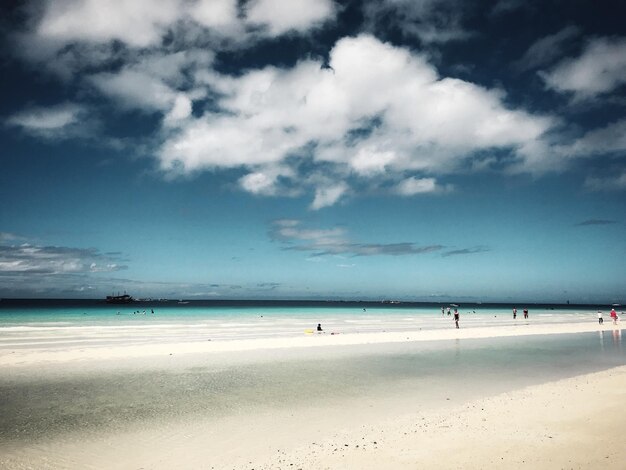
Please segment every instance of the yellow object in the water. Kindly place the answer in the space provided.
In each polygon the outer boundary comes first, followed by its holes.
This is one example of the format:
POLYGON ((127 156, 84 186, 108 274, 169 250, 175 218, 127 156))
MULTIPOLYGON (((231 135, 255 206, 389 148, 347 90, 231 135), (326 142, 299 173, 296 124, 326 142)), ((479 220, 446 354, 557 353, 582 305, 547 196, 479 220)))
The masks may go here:
POLYGON ((314 330, 312 329, 305 329, 304 332, 306 334, 313 334, 314 332, 314 330))

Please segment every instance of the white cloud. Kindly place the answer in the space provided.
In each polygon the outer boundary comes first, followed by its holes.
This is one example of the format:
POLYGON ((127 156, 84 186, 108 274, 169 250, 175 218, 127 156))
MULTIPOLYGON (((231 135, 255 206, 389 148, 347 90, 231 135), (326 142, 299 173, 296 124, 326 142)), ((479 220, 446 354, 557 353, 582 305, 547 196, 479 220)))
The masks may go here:
POLYGON ((266 26, 272 35, 279 35, 291 31, 305 31, 327 20, 334 18, 336 10, 333 0, 251 0, 247 6, 247 13, 246 18, 249 23, 262 25, 266 26))
POLYGON ((589 156, 617 152, 622 152, 626 151, 626 118, 612 123, 602 128, 591 130, 575 141, 570 145, 561 147, 560 151, 571 156, 589 156))
POLYGON ((253 194, 269 196, 279 194, 284 196, 300 194, 297 189, 288 189, 281 186, 280 182, 280 178, 294 178, 297 176, 291 168, 283 166, 267 166, 265 167, 260 167, 254 172, 248 174, 239 179, 239 183, 243 189, 253 194))
POLYGON ((46 0, 43 16, 37 28, 37 34, 43 38, 60 42, 85 41, 99 43, 118 40, 135 47, 144 47, 159 44, 165 29, 180 16, 181 0, 161 0, 156 4, 150 0, 135 0, 131 1, 121 0, 46 0))
POLYGON ((233 43, 246 43, 248 39, 256 40, 263 37, 280 35, 290 31, 303 33, 334 17, 337 11, 333 0, 251 0, 241 12, 238 0, 161 0, 157 2, 150 0, 42 0, 43 7, 31 15, 32 30, 17 35, 19 42, 30 47, 20 50, 19 55, 33 60, 46 62, 52 70, 56 69, 64 75, 85 65, 94 63, 89 56, 103 53, 110 58, 116 54, 115 49, 110 47, 115 40, 135 50, 147 50, 162 46, 167 34, 176 41, 205 42, 210 48, 225 39, 233 43), (249 26, 264 26, 263 31, 248 32, 249 26), (59 59, 64 63, 59 67, 59 59))
POLYGON ((243 167, 252 169, 251 175, 239 181, 243 188, 258 194, 275 194, 274 177, 267 172, 274 166, 292 167, 296 176, 299 162, 312 160, 317 166, 310 173, 323 175, 302 180, 316 192, 311 208, 317 209, 334 204, 349 190, 346 177, 395 179, 408 170, 443 174, 455 171, 477 151, 495 148, 526 149, 518 158, 530 160, 532 146, 553 123, 551 119, 508 108, 503 105, 504 94, 499 90, 491 90, 457 79, 441 78, 424 57, 366 36, 341 39, 330 53, 330 68, 324 68, 320 61, 306 60, 289 69, 269 67, 232 77, 211 73, 201 74, 202 83, 220 94, 219 110, 187 122, 164 143, 159 156, 163 170, 197 171, 202 169, 243 167))
POLYGON ((212 28, 226 32, 227 31, 234 32, 241 29, 241 23, 238 17, 238 0, 200 0, 190 5, 189 14, 191 18, 200 24, 206 27, 212 28))
POLYGON ((185 95, 180 93, 175 96, 171 110, 169 112, 165 117, 165 121, 169 123, 174 123, 186 118, 190 116, 192 112, 192 101, 185 95))
POLYGON ((311 205, 312 210, 316 210, 333 205, 349 190, 349 186, 345 182, 340 182, 336 184, 316 187, 314 199, 311 205))
POLYGON ((540 73, 547 86, 559 92, 572 92, 578 100, 610 92, 626 82, 626 38, 598 38, 589 42, 583 51, 580 57, 574 59, 570 58, 562 61, 549 71, 540 73))
POLYGON ((120 107, 128 109, 137 108, 152 111, 166 111, 172 107, 176 98, 176 93, 169 87, 160 80, 146 73, 130 69, 126 69, 118 73, 103 73, 92 76, 90 80, 97 89, 104 94, 117 102, 120 107))
POLYGON ((40 136, 53 138, 76 134, 86 111, 82 106, 72 103, 64 103, 47 107, 31 107, 9 117, 6 121, 7 125, 19 127, 26 132, 40 136))
POLYGON ((184 71, 195 70, 209 66, 213 60, 213 53, 204 51, 192 49, 187 51, 169 54, 154 53, 141 56, 136 62, 127 64, 120 71, 95 74, 88 77, 89 82, 103 94, 115 101, 121 109, 138 109, 150 112, 159 111, 166 114, 166 121, 170 124, 187 117, 191 114, 192 106, 192 97, 201 97, 202 93, 195 90, 188 92, 182 92, 178 90, 190 85, 184 71))
POLYGON ((275 193, 275 186, 276 176, 262 172, 254 172, 246 175, 240 179, 240 183, 243 189, 254 194, 263 194, 270 195, 275 193))
MULTIPOLYGON (((228 35, 242 33, 251 22, 267 26, 263 32, 244 33, 256 37, 308 30, 334 17, 338 9, 331 0, 317 2, 265 0, 249 2, 241 12, 236 0, 168 0, 158 7, 144 0, 119 4, 88 0, 64 0, 48 3, 36 28, 36 37, 49 39, 58 50, 57 59, 68 51, 78 54, 70 58, 65 71, 80 67, 82 58, 91 50, 100 51, 99 61, 106 65, 116 48, 124 50, 116 60, 82 78, 93 88, 123 109, 137 109, 163 117, 158 157, 161 170, 175 174, 236 167, 248 173, 237 181, 243 190, 260 195, 284 195, 307 191, 314 194, 311 208, 316 210, 335 204, 363 182, 394 184, 412 174, 446 175, 467 167, 475 153, 500 148, 511 152, 521 161, 537 167, 544 158, 540 141, 555 121, 506 106, 503 90, 489 89, 463 80, 441 77, 425 55, 384 43, 369 34, 339 40, 330 52, 328 65, 321 60, 302 60, 290 68, 266 67, 234 76, 222 74, 213 69, 212 43, 183 52, 165 52, 160 39, 168 30, 183 47, 186 39, 175 36, 187 24, 228 35), (103 43, 120 40, 131 48, 103 47, 103 43), (136 21, 137 38, 132 35, 135 29, 123 21, 136 21), (110 25, 120 14, 126 20, 110 25), (211 97, 210 107, 200 99, 211 97), (62 44, 72 44, 60 53, 62 44), (90 30, 90 16, 96 17, 90 30)), ((454 12, 459 0, 429 0, 418 5, 402 0, 385 4, 409 18, 419 18, 421 28, 445 10, 444 30, 450 31, 459 26, 454 12)), ((408 179, 400 191, 418 191, 418 180, 408 179)))
POLYGON ((366 146, 358 149, 353 158, 350 159, 350 163, 355 172, 363 176, 373 176, 379 174, 384 173, 386 166, 395 160, 396 155, 393 151, 387 150, 379 151, 378 149, 366 146))
POLYGON ((406 196, 410 196, 418 194, 432 193, 451 190, 451 186, 442 187, 442 186, 438 184, 435 178, 421 178, 409 177, 399 183, 396 187, 396 192, 401 195, 406 196))

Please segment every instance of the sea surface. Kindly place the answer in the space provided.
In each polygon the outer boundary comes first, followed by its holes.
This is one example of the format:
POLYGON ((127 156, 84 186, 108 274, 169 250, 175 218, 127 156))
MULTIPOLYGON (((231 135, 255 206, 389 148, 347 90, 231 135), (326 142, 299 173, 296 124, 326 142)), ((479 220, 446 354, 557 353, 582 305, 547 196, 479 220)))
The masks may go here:
MULTIPOLYGON (((0 303, 0 350, 31 348, 58 350, 70 347, 94 347, 132 344, 171 343, 295 337, 313 333, 319 323, 324 332, 338 334, 412 331, 451 328, 454 324, 451 316, 441 310, 457 304, 423 303, 283 301, 144 301, 118 305, 108 304, 101 300, 17 300, 3 299, 0 303)), ((504 326, 527 323, 540 324, 582 322, 597 322, 597 311, 602 310, 610 324, 607 305, 568 305, 458 304, 460 315, 461 328, 489 326, 504 326), (529 318, 525 321, 522 312, 525 307, 529 310, 529 318), (513 319, 512 310, 515 306, 518 310, 517 318, 513 319)))
MULTIPOLYGON (((121 337, 124 330, 132 330, 137 340, 144 334, 146 340, 174 341, 183 337, 188 341, 212 339, 219 340, 294 336, 310 331, 320 323, 325 332, 349 333, 448 328, 453 320, 451 316, 442 314, 441 308, 457 304, 421 303, 290 301, 145 301, 117 305, 108 304, 101 300, 23 300, 1 299, 0 304, 0 341, 8 340, 16 333, 39 332, 41 341, 51 340, 47 337, 63 338, 62 331, 75 335, 79 329, 88 337, 90 332, 109 332, 121 337)), ((597 321, 597 310, 603 311, 608 320, 609 305, 485 304, 458 304, 462 328, 492 325, 508 325, 524 322, 522 309, 529 309, 529 321, 535 323, 564 323, 586 321, 597 321), (513 319, 512 310, 515 306, 518 310, 517 319, 513 319)))

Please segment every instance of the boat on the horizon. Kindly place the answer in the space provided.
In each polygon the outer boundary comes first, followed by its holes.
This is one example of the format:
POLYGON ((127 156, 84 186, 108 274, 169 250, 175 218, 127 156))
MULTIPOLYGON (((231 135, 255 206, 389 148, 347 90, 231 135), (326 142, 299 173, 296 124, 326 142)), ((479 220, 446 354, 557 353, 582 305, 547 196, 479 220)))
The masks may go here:
POLYGON ((107 303, 118 304, 124 304, 132 302, 134 299, 129 295, 125 293, 126 294, 114 296, 108 296, 106 297, 106 301, 107 303))

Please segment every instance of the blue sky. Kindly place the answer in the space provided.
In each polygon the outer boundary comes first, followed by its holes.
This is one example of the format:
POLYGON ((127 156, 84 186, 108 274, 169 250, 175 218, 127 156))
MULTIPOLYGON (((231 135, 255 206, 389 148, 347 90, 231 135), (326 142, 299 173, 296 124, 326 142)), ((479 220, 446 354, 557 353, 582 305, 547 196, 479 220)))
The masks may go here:
POLYGON ((2 15, 0 133, 0 297, 98 297, 125 290, 137 297, 217 299, 364 299, 592 302, 626 302, 626 32, 622 2, 564 1, 358 0, 175 0, 151 1, 41 0, 5 4, 2 15))

